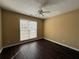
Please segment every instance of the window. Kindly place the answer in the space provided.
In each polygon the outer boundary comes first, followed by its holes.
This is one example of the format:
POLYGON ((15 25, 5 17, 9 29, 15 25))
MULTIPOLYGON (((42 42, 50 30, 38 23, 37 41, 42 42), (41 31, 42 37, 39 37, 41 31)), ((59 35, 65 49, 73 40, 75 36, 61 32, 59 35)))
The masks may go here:
POLYGON ((37 22, 35 21, 28 20, 24 19, 20 19, 20 39, 21 41, 33 38, 36 38, 37 36, 37 22))

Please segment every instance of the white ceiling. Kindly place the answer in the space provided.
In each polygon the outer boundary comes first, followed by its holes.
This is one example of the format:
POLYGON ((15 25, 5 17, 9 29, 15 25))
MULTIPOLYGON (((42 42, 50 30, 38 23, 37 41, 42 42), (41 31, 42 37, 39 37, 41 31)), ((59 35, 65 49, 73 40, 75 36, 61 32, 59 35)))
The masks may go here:
MULTIPOLYGON (((53 16, 54 16, 67 12, 77 9, 79 9, 79 0, 49 0, 49 1, 49 3, 45 6, 43 8, 44 10, 49 11, 51 12, 49 13, 45 13, 44 16, 40 15, 38 12, 38 11, 40 7, 43 2, 44 1, 46 1, 44 0, 0 0, 0 6, 3 8, 14 11, 20 13, 32 16, 40 18, 47 18, 53 16)), ((48 0, 46 0, 47 2, 48 0)))

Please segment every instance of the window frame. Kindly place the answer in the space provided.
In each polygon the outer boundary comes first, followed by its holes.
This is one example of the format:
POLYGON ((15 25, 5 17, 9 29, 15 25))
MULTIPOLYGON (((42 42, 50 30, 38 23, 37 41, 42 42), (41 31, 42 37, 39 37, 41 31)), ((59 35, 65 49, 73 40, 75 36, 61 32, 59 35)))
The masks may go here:
POLYGON ((38 30, 37 26, 38 28, 38 22, 33 20, 30 20, 22 18, 20 19, 20 41, 22 41, 32 39, 39 37, 38 36, 38 31, 37 30, 38 30), (28 21, 28 22, 27 26, 28 24, 27 28, 30 30, 27 30, 28 34, 27 33, 28 37, 29 38, 23 39, 21 36, 22 36, 21 31, 22 33, 21 29, 22 30, 21 26, 22 28, 21 24, 22 26, 21 21, 28 21), (30 26, 29 27, 30 22, 35 22, 36 23, 36 35, 35 33, 36 37, 33 37, 29 34, 31 33, 30 26), (31 37, 32 37, 33 38, 31 38, 31 37))

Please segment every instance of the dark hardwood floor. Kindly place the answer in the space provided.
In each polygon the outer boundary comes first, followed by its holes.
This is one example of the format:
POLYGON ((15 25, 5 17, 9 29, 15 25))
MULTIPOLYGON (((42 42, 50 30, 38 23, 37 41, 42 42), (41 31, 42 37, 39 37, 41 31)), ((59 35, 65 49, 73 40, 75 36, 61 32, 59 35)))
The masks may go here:
POLYGON ((43 39, 41 40, 39 40, 31 42, 24 44, 19 45, 7 48, 5 48, 2 52, 0 56, 0 59, 79 59, 79 52, 73 50, 62 46, 51 42, 43 39))

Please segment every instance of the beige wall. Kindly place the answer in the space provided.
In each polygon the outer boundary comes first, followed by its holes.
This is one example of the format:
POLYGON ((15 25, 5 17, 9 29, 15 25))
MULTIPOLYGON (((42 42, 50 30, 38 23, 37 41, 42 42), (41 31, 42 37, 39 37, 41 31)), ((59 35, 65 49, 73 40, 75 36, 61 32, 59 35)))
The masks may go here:
POLYGON ((52 17, 47 19, 46 21, 45 19, 44 26, 44 35, 45 37, 58 42, 61 43, 68 45, 72 47, 78 48, 79 50, 79 10, 77 10, 67 13, 57 16, 52 17))
POLYGON ((1 25, 2 27, 1 20, 1 7, 0 10, 0 49, 2 45, 2 30, 1 25))
POLYGON ((2 39, 3 43, 2 42, 3 46, 5 46, 17 43, 18 42, 20 42, 20 33, 19 28, 20 30, 19 26, 19 22, 21 17, 28 19, 30 19, 38 22, 38 38, 44 37, 43 36, 43 21, 39 19, 27 16, 23 15, 13 12, 5 10, 2 10, 2 18, 3 32, 3 41, 2 39))

